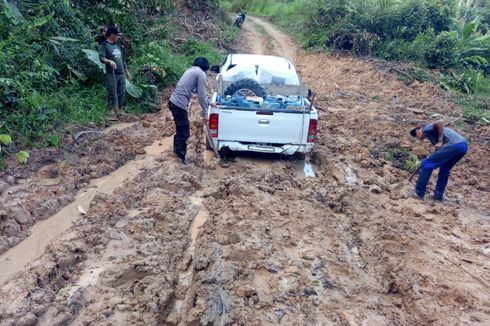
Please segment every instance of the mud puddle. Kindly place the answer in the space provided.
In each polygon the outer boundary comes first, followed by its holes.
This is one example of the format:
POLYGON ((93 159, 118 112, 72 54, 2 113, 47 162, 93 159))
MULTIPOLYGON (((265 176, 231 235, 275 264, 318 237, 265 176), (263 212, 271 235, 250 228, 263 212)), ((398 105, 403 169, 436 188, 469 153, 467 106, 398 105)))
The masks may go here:
MULTIPOLYGON (((135 161, 131 161, 121 167, 107 176, 97 179, 92 180, 87 188, 78 193, 73 202, 63 208, 55 214, 44 220, 37 223, 32 227, 31 234, 16 246, 8 250, 0 256, 0 284, 2 284, 12 275, 22 270, 25 265, 39 257, 45 250, 49 243, 71 227, 73 223, 79 219, 81 215, 87 211, 94 197, 98 193, 112 194, 113 191, 127 181, 132 180, 140 173, 143 168, 151 166, 156 156, 160 155, 165 151, 171 148, 172 142, 172 137, 158 140, 145 148, 146 155, 142 158, 135 161)), ((54 178, 52 182, 57 182, 54 178)))
POLYGON ((98 284, 101 274, 111 269, 115 262, 136 253, 135 247, 128 236, 122 233, 118 235, 118 239, 113 239, 108 242, 107 247, 101 255, 95 255, 87 260, 83 272, 78 279, 74 286, 69 287, 64 290, 69 294, 70 298, 79 288, 86 288, 98 284))
POLYGON ((314 171, 313 166, 309 160, 305 160, 303 170, 305 177, 315 177, 315 175, 314 171))
POLYGON ((195 247, 195 242, 201 227, 205 223, 209 216, 208 211, 203 207, 202 202, 203 202, 202 193, 199 192, 190 198, 192 204, 200 207, 199 211, 193 220, 190 226, 190 230, 189 230, 192 242, 189 248, 190 253, 193 254, 195 247))
POLYGON ((283 160, 277 157, 264 157, 259 154, 253 155, 249 154, 249 155, 237 158, 237 161, 244 162, 252 164, 256 166, 260 169, 264 171, 273 171, 276 164, 281 165, 290 165, 294 167, 294 174, 298 177, 302 178, 306 178, 315 177, 314 166, 308 159, 302 160, 283 160))
MULTIPOLYGON (((229 167, 234 163, 241 162, 253 165, 263 171, 273 171, 275 164, 289 164, 294 167, 296 176, 300 177, 311 178, 315 178, 315 167, 308 158, 304 160, 284 160, 278 155, 247 152, 240 152, 232 162, 219 164, 216 170, 218 175, 223 176, 227 170, 223 166, 229 167)), ((204 159, 206 163, 210 163, 214 160, 219 161, 215 157, 213 152, 209 150, 206 150, 204 159)))
MULTIPOLYGON (((194 281, 195 274, 194 267, 196 244, 196 240, 198 237, 201 227, 205 224, 209 217, 209 213, 203 205, 203 194, 199 191, 189 198, 192 204, 193 205, 199 207, 199 210, 193 219, 191 223, 188 231, 191 238, 191 242, 184 253, 184 259, 181 263, 181 271, 178 276, 178 288, 182 290, 183 294, 182 297, 178 298, 173 305, 171 314, 169 315, 170 320, 177 319, 184 314, 183 309, 188 306, 192 299, 191 294, 188 290, 194 281)), ((178 325, 185 325, 182 320, 178 325)))

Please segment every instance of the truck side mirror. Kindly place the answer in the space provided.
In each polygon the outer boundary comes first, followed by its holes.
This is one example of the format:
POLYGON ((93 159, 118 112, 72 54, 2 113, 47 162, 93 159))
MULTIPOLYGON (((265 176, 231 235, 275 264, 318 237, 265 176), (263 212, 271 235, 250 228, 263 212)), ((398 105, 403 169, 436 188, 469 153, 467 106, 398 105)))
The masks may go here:
POLYGON ((211 72, 219 74, 220 72, 220 68, 222 67, 218 66, 212 66, 210 69, 211 72))

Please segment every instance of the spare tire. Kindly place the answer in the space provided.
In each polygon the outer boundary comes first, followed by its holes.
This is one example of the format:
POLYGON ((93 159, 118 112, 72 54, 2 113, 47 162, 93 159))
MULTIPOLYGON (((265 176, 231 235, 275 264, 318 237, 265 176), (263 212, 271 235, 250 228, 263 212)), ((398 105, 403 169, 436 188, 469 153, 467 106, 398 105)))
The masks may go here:
POLYGON ((248 78, 244 78, 236 81, 229 85, 226 89, 224 93, 225 96, 229 95, 231 96, 240 95, 244 97, 249 96, 257 96, 261 97, 265 99, 267 95, 267 90, 256 81, 252 79, 248 78))

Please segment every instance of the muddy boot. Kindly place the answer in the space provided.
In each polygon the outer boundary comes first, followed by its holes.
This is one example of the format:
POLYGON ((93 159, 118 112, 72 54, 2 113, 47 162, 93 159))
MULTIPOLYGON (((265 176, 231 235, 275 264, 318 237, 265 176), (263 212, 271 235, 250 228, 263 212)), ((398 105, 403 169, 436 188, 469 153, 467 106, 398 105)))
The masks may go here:
POLYGON ((119 119, 123 118, 125 114, 123 110, 121 109, 116 109, 116 113, 115 113, 117 118, 119 119))
POLYGON ((116 115, 116 112, 114 110, 110 110, 108 115, 107 118, 108 121, 118 121, 118 119, 116 115))
POLYGON ((423 201, 424 199, 424 198, 418 195, 416 191, 413 190, 408 193, 408 197, 411 198, 423 201))
POLYGON ((432 199, 434 202, 446 204, 459 204, 460 202, 458 198, 454 198, 446 196, 443 198, 439 198, 433 197, 432 199))

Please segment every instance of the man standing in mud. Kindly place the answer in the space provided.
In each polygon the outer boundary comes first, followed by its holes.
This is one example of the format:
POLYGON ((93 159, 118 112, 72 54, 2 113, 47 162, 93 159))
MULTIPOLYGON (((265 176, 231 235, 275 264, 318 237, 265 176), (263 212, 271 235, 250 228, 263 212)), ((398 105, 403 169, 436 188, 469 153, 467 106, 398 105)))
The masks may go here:
POLYGON ((209 64, 207 58, 199 57, 194 60, 193 66, 184 73, 177 84, 169 100, 169 108, 172 113, 175 123, 176 129, 176 133, 174 137, 174 152, 180 159, 184 165, 187 165, 186 157, 187 141, 190 135, 189 126, 189 119, 190 101, 194 94, 197 94, 203 116, 207 118, 207 113, 209 102, 206 92, 206 73, 209 69, 209 64))
POLYGON ((108 103, 110 112, 118 116, 123 112, 125 91, 125 79, 131 79, 120 45, 117 43, 121 34, 117 27, 112 26, 107 28, 106 39, 99 44, 98 52, 100 61, 106 65, 106 84, 108 95, 108 103))
POLYGON ((411 136, 415 137, 420 140, 427 139, 436 147, 436 151, 427 158, 422 161, 420 172, 416 186, 415 191, 411 194, 413 198, 423 199, 425 195, 427 186, 433 170, 439 168, 439 173, 434 194, 433 199, 437 201, 443 201, 443 197, 450 173, 455 164, 464 157, 468 150, 468 144, 465 138, 455 131, 449 128, 445 127, 443 121, 438 121, 430 124, 421 124, 410 131, 411 136))

